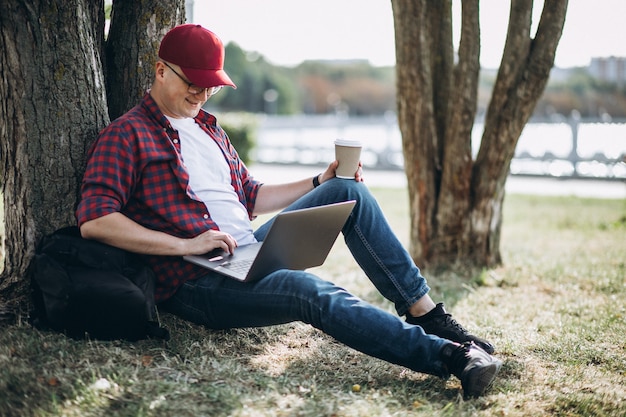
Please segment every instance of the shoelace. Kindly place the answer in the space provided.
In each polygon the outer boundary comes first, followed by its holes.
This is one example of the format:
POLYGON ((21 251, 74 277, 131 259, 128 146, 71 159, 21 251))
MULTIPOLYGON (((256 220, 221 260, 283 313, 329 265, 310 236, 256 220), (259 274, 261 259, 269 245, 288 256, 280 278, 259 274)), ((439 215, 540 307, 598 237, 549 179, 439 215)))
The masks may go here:
POLYGON ((445 313, 442 317, 441 315, 440 318, 443 319, 443 324, 446 326, 452 327, 461 332, 465 334, 467 334, 468 333, 466 329, 455 320, 449 313, 445 313))

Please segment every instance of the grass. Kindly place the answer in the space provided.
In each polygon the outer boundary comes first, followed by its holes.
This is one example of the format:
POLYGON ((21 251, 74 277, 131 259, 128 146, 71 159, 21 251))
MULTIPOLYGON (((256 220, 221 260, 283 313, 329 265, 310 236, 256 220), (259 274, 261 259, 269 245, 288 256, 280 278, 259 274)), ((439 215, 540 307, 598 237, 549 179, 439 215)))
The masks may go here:
MULTIPOLYGON (((209 331, 165 314, 161 318, 174 337, 167 343, 151 340, 136 343, 69 340, 60 334, 39 332, 24 322, 0 330, 0 416, 418 416, 626 416, 626 238, 626 201, 536 197, 511 195, 506 198, 502 239, 504 266, 463 276, 451 272, 434 276, 425 271, 435 300, 443 300, 462 324, 493 341, 504 366, 492 389, 482 398, 463 401, 456 378, 445 381, 393 366, 348 349, 323 334, 300 323, 257 329, 209 331)), ((317 271, 384 309, 393 310, 375 291, 348 256, 344 244, 338 243, 326 264, 317 271)), ((373 190, 403 242, 408 240, 407 198, 402 190, 373 190)))

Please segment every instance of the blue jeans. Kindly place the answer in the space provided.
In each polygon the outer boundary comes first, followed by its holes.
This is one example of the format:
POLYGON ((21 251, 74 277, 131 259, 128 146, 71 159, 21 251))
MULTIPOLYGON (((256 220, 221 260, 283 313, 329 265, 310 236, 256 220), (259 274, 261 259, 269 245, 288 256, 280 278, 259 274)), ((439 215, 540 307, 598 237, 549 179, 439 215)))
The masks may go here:
MULTIPOLYGON (((165 309, 187 320, 214 329, 265 326, 300 321, 310 324, 348 346, 366 354, 420 372, 442 376, 448 375, 439 357, 440 350, 448 341, 432 335, 425 334, 421 327, 408 324, 399 317, 367 303, 334 284, 305 271, 279 270, 256 282, 244 283, 211 272, 199 279, 185 283, 172 298, 162 304, 165 309)), ((356 261, 381 294, 394 303, 399 316, 405 314, 409 307, 429 291, 426 281, 389 226, 378 204, 365 185, 350 180, 335 179, 327 181, 292 204, 285 210, 291 210, 355 199, 357 203, 342 230, 345 241, 356 261)), ((272 219, 255 231, 255 237, 261 242, 272 224, 272 219)))

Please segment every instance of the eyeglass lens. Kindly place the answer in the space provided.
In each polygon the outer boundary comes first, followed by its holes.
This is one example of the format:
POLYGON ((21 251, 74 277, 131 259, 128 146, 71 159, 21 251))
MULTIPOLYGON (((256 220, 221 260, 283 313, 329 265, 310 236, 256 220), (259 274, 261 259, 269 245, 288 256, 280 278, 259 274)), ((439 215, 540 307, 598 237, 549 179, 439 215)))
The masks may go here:
POLYGON ((215 94, 221 90, 223 86, 216 86, 205 88, 197 86, 192 83, 188 81, 184 78, 168 64, 165 61, 164 63, 167 67, 184 82, 188 85, 188 92, 192 94, 199 94, 207 90, 209 97, 215 94))

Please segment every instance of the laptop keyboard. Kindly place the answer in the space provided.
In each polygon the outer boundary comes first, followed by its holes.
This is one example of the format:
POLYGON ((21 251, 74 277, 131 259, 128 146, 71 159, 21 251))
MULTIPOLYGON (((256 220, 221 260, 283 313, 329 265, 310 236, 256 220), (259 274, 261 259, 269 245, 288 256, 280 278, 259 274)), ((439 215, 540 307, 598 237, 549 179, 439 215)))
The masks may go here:
POLYGON ((247 260, 242 260, 231 262, 227 262, 222 264, 221 266, 233 271, 242 273, 247 272, 252 264, 254 259, 245 259, 247 260))

